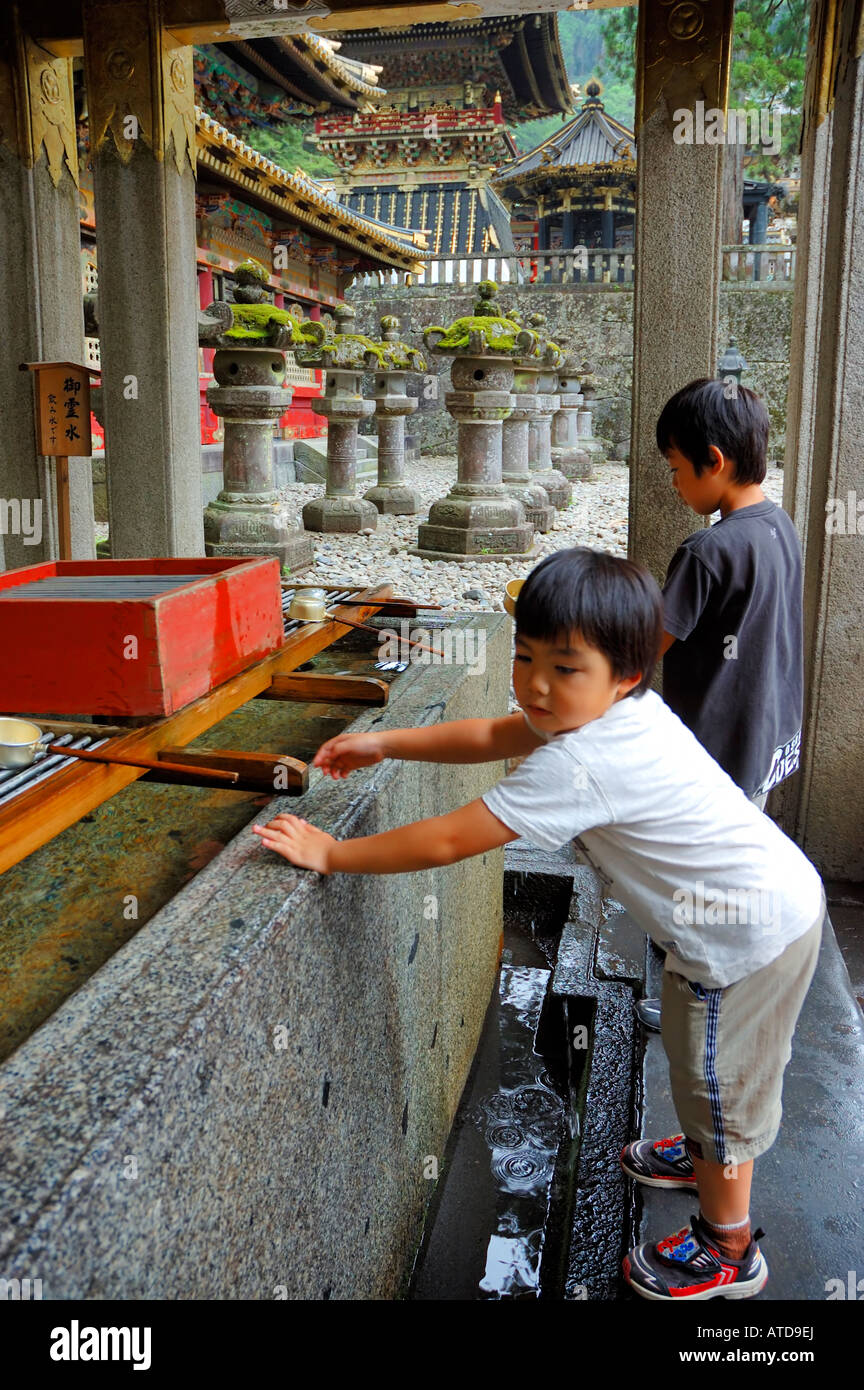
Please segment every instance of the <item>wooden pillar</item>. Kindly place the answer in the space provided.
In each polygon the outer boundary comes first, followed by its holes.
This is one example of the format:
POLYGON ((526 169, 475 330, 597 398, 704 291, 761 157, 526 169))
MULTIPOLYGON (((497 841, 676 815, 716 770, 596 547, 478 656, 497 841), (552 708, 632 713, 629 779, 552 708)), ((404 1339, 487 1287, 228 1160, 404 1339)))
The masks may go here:
POLYGON ((661 579, 678 544, 699 526, 698 518, 682 506, 670 483, 666 461, 658 454, 655 432, 657 418, 668 397, 695 377, 712 377, 716 372, 721 238, 722 145, 674 142, 675 112, 695 110, 695 101, 704 100, 706 108, 726 107, 734 0, 720 0, 714 5, 669 6, 658 0, 640 0, 637 39, 636 143, 638 149, 630 522, 630 553, 661 579))
POLYGON ((772 796, 772 811, 827 877, 864 880, 864 792, 860 764, 861 729, 864 724, 864 500, 861 460, 864 455, 864 208, 864 153, 860 138, 864 116, 864 60, 860 46, 859 5, 849 0, 817 0, 812 4, 802 131, 801 195, 789 383, 784 507, 793 517, 805 548, 804 611, 805 707, 800 770, 772 796))
POLYGON ((195 202, 195 126, 192 48, 175 46, 163 29, 163 0, 83 0, 82 10, 100 277, 100 332, 112 557, 198 555, 204 553, 199 426, 195 202))
MULTIPOLYGON (((0 409, 0 568, 17 568, 58 555, 53 480, 54 465, 36 453, 33 376, 18 370, 19 361, 84 361, 84 347, 78 189, 78 165, 71 61, 47 54, 25 31, 26 8, 5 4, 0 13, 0 260, 0 409)), ((70 460, 70 513, 72 552, 75 558, 94 557, 91 460, 82 458, 70 460)))

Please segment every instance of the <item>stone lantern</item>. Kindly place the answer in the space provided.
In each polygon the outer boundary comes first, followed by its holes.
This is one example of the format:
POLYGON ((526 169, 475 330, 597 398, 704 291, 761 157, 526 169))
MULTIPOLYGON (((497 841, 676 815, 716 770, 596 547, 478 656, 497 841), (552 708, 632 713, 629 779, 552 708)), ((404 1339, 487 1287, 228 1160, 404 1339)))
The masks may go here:
POLYGON ((357 440, 359 422, 374 412, 376 402, 363 398, 362 375, 371 363, 381 363, 382 347, 363 335, 348 332, 355 317, 355 309, 341 302, 334 309, 338 331, 316 345, 297 349, 294 356, 301 366, 320 366, 324 375, 324 396, 316 402, 315 411, 328 418, 327 455, 327 474, 324 496, 306 503, 302 511, 304 526, 312 531, 350 533, 377 527, 378 511, 374 503, 356 494, 357 440))
POLYGON ((412 514, 420 509, 419 495, 405 481, 405 417, 417 409, 418 402, 406 394, 406 376, 408 368, 418 373, 426 371, 426 361, 416 349, 399 340, 400 322, 395 316, 385 315, 380 319, 382 356, 370 364, 375 372, 374 398, 378 439, 378 475, 376 484, 364 493, 365 500, 373 503, 379 513, 412 514))
POLYGON ((560 405, 552 420, 552 441, 551 454, 552 466, 564 473, 567 478, 573 480, 589 480, 592 475, 592 460, 590 452, 582 446, 582 441, 579 436, 579 414, 584 404, 580 388, 578 360, 573 352, 567 352, 558 374, 558 393, 560 405))
POLYGON ((729 345, 721 357, 718 366, 718 376, 726 382, 730 378, 734 379, 735 383, 739 384, 743 372, 748 369, 748 365, 737 347, 736 339, 733 335, 729 341, 729 345))
MULTIPOLYGON (((520 501, 525 509, 527 519, 543 534, 554 528, 556 511, 545 490, 535 479, 529 468, 529 434, 531 423, 535 420, 538 408, 536 393, 537 372, 533 369, 536 361, 529 357, 514 360, 513 410, 503 423, 502 464, 502 480, 510 495, 520 501)), ((521 316, 511 311, 512 320, 521 325, 521 316)))
POLYGON ((543 335, 544 315, 536 312, 528 317, 531 328, 544 342, 544 349, 535 367, 537 411, 531 423, 529 434, 529 465, 533 483, 539 483, 547 493, 550 501, 558 510, 568 506, 572 499, 572 487, 568 478, 552 466, 551 451, 551 420, 561 405, 557 395, 558 369, 565 359, 562 350, 543 335))
POLYGON ((513 409, 514 360, 524 357, 540 340, 504 315, 495 298, 498 286, 490 280, 480 283, 474 315, 455 320, 448 328, 433 325, 424 329, 424 341, 432 352, 454 357, 451 370, 452 390, 445 395, 445 406, 458 423, 458 478, 446 497, 432 504, 427 521, 418 527, 418 545, 410 552, 429 558, 495 559, 505 554, 531 558, 536 552, 533 528, 521 503, 509 493, 502 480, 502 425, 513 409))
POLYGON ((601 464, 606 462, 606 452, 603 444, 593 433, 593 415, 596 408, 597 394, 601 379, 594 374, 592 365, 587 361, 583 361, 580 372, 582 403, 578 416, 578 434, 580 447, 588 453, 594 466, 601 464))
POLYGON ((224 420, 223 489, 204 511, 205 550, 208 556, 271 555, 294 572, 311 567, 314 560, 312 541, 280 508, 280 495, 274 486, 272 460, 273 427, 290 404, 291 390, 284 385, 286 372, 285 350, 323 332, 319 324, 303 323, 293 315, 273 307, 265 295, 266 270, 255 262, 246 262, 236 270, 235 303, 214 302, 199 318, 199 343, 216 348, 212 367, 217 384, 208 389, 207 398, 212 410, 224 420))

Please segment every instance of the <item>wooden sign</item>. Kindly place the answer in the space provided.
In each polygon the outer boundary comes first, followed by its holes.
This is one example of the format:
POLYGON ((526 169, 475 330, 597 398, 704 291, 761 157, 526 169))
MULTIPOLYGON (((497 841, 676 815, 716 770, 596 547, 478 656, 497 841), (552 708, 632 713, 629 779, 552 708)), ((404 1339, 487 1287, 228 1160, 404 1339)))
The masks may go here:
POLYGON ((35 372, 36 383, 37 453, 56 457, 56 480, 58 545, 60 560, 71 560, 71 526, 68 458, 72 456, 90 457, 92 453, 90 414, 90 368, 70 362, 19 363, 19 369, 35 372))
POLYGON ((37 448, 40 454, 51 456, 90 456, 92 452, 90 421, 90 369, 73 363, 29 363, 25 366, 36 374, 37 448))

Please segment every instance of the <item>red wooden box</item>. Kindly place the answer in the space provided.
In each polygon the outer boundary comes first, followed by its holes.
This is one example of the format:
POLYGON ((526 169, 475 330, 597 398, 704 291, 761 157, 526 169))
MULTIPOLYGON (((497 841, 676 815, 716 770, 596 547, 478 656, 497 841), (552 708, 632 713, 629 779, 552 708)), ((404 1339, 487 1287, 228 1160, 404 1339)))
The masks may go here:
POLYGON ((89 561, 48 562, 0 574, 0 709, 3 713, 133 715, 167 716, 278 648, 284 642, 279 563, 275 558, 208 559, 199 557, 89 561))

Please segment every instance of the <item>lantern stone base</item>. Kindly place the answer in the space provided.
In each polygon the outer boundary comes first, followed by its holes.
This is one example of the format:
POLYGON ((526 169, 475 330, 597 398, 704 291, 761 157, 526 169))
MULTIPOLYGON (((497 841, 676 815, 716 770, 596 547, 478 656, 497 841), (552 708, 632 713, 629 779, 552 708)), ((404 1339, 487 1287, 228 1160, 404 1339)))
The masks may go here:
POLYGON ((218 498, 204 510, 205 554, 213 558, 239 556, 273 556, 293 571, 300 571, 312 567, 314 561, 313 540, 301 529, 291 529, 267 506, 256 508, 224 501, 218 498))
POLYGON ((562 509, 570 505, 572 498, 572 487, 569 479, 561 472, 556 469, 545 469, 536 471, 531 469, 531 482, 540 485, 548 495, 550 503, 557 509, 562 509))
POLYGON ((430 558, 445 558, 458 555, 481 559, 485 552, 491 556, 531 554, 534 544, 534 527, 526 518, 524 509, 519 501, 509 495, 503 484, 477 485, 456 483, 446 497, 432 504, 428 520, 418 526, 418 545, 409 552, 430 558))
POLYGON ((569 481, 590 481, 594 475, 592 463, 604 461, 599 457, 595 459, 591 452, 585 449, 581 446, 565 446, 552 448, 552 462, 554 470, 562 472, 569 481))
POLYGON ((303 524, 306 530, 329 533, 355 533, 367 528, 377 528, 378 511, 373 503, 357 496, 325 496, 308 501, 302 509, 303 524))
POLYGON ((555 528, 556 509, 548 499, 548 495, 543 487, 532 482, 528 483, 512 482, 505 477, 503 481, 508 494, 522 504, 528 522, 538 531, 544 534, 555 528))
POLYGON ((362 495, 365 501, 371 502, 380 514, 405 515, 414 514, 422 509, 419 494, 406 483, 396 484, 376 484, 362 495))

